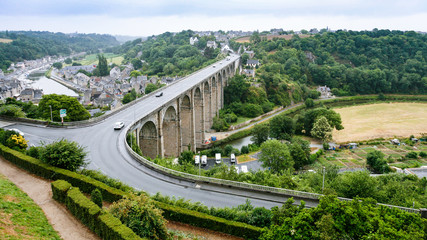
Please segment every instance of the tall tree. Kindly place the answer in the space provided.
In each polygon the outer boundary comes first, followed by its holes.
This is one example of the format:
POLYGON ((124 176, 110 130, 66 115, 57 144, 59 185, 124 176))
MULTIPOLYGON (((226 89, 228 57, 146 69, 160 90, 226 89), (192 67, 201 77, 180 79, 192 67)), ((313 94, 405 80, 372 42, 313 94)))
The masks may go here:
POLYGON ((98 65, 97 67, 99 76, 105 76, 109 75, 108 66, 107 60, 104 55, 100 54, 98 54, 98 65))
POLYGON ((295 125, 293 119, 289 117, 284 114, 280 114, 271 119, 270 124, 270 134, 272 138, 274 138, 284 140, 291 140, 292 137, 294 133, 295 127, 295 125))
POLYGON ((269 125, 265 123, 263 124, 256 124, 251 131, 252 135, 251 140, 252 141, 257 145, 259 146, 264 142, 268 140, 269 134, 269 125))
POLYGON ((320 139, 324 142, 327 142, 331 140, 332 138, 332 127, 330 126, 326 117, 322 116, 315 122, 311 131, 311 135, 316 138, 320 139))
POLYGON ((263 167, 268 168, 274 173, 280 173, 286 170, 291 169, 292 171, 294 163, 290 155, 289 150, 286 144, 281 142, 277 140, 268 140, 261 145, 261 152, 259 160, 262 164, 263 167))

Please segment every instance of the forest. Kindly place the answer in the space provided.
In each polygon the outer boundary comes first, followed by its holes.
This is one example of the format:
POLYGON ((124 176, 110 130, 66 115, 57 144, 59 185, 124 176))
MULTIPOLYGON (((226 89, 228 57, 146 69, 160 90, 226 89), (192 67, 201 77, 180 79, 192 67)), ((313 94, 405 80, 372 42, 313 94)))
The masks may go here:
POLYGON ((0 38, 14 40, 9 43, 4 43, 0 42, 0 68, 4 71, 9 67, 11 63, 26 60, 32 60, 44 57, 45 56, 65 56, 70 54, 73 52, 97 52, 101 49, 106 47, 118 45, 119 43, 112 35, 92 34, 71 34, 31 31, 4 31, 0 33, 0 38))
POLYGON ((390 93, 421 94, 427 93, 427 35, 409 31, 405 32, 375 29, 371 31, 345 31, 327 32, 300 39, 297 34, 290 40, 276 38, 268 41, 261 37, 257 41, 254 37, 252 42, 247 44, 247 48, 255 51, 255 58, 260 60, 262 65, 259 70, 258 74, 262 79, 269 78, 278 78, 284 82, 294 81, 300 83, 309 85, 326 85, 332 89, 334 94, 339 96, 346 95, 390 93))
POLYGON ((125 60, 132 63, 135 69, 141 69, 142 74, 146 75, 169 76, 185 76, 197 70, 214 62, 221 57, 219 48, 206 48, 207 41, 211 40, 215 40, 215 36, 206 36, 200 37, 198 43, 194 45, 190 45, 189 38, 195 36, 194 31, 188 30, 177 33, 172 33, 168 32, 155 36, 148 37, 145 41, 138 39, 124 43, 123 45, 106 49, 106 52, 112 52, 118 54, 124 54, 125 60), (139 65, 141 60, 147 63, 139 65))

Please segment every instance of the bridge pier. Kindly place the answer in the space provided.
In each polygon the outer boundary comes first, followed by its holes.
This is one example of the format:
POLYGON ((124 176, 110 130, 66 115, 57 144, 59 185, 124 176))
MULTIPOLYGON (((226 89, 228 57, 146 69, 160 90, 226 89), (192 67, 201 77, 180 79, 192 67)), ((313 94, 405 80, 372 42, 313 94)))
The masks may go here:
POLYGON ((224 107, 224 89, 228 79, 234 75, 237 60, 229 62, 224 61, 222 67, 215 73, 202 80, 191 88, 166 104, 159 110, 150 114, 139 120, 134 124, 137 137, 136 143, 140 148, 145 156, 152 158, 157 156, 164 157, 177 157, 190 146, 190 150, 194 151, 202 146, 206 137, 206 133, 210 132, 213 122, 213 118, 219 114, 219 110, 224 107))

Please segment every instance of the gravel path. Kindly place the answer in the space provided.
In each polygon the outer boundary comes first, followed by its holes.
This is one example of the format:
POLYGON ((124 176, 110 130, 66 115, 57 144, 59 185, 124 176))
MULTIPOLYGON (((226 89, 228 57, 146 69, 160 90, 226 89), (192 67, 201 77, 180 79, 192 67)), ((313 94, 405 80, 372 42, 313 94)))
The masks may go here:
POLYGON ((12 182, 28 195, 38 205, 39 205, 44 212, 49 222, 56 231, 57 231, 63 240, 96 240, 100 238, 89 230, 88 228, 81 223, 62 205, 55 201, 52 197, 50 182, 29 173, 28 172, 17 167, 0 157, 0 173, 7 177, 12 182))

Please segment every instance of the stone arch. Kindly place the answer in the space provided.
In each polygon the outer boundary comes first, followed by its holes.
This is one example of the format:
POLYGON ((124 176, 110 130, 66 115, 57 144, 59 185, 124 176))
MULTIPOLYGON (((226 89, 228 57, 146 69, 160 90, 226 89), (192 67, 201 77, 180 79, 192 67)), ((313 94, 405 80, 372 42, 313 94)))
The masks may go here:
POLYGON ((164 114, 162 124, 163 141, 164 151, 164 157, 174 157, 178 156, 178 122, 176 109, 172 106, 168 107, 164 114))
MULTIPOLYGON (((215 77, 212 77, 211 82, 211 114, 210 118, 213 119, 216 115, 218 108, 218 86, 217 81, 215 77)), ((213 126, 211 125, 210 124, 209 129, 213 126)))
POLYGON ((140 148, 145 157, 146 156, 147 156, 151 158, 155 158, 159 153, 158 152, 158 135, 156 126, 153 121, 149 121, 144 124, 139 132, 140 133, 139 138, 139 140, 140 148))
POLYGON ((204 110, 202 93, 199 87, 196 87, 194 91, 194 117, 195 125, 194 123, 195 131, 195 138, 196 148, 200 146, 202 146, 201 145, 203 141, 203 137, 204 125, 203 127, 204 121, 204 116, 203 112, 204 110))
POLYGON ((180 107, 181 130, 181 132, 182 142, 181 140, 182 145, 181 147, 182 151, 187 149, 190 144, 190 149, 193 149, 193 143, 192 138, 193 140, 192 117, 192 107, 191 103, 190 98, 187 94, 182 99, 180 107))
POLYGON ((211 129, 212 123, 212 109, 211 104, 212 106, 211 95, 212 89, 211 89, 208 81, 206 81, 203 85, 203 92, 204 110, 204 120, 205 125, 203 129, 206 131, 210 129, 211 129))

